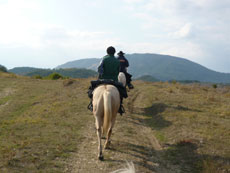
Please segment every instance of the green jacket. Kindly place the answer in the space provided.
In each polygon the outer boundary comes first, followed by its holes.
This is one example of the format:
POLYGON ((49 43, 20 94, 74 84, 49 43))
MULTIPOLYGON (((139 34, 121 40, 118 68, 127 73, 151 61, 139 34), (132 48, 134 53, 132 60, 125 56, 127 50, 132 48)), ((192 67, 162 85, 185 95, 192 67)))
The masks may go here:
POLYGON ((107 55, 103 57, 103 59, 100 64, 98 68, 99 76, 100 79, 111 79, 115 81, 118 81, 118 76, 119 72, 120 64, 119 60, 112 55, 107 55))

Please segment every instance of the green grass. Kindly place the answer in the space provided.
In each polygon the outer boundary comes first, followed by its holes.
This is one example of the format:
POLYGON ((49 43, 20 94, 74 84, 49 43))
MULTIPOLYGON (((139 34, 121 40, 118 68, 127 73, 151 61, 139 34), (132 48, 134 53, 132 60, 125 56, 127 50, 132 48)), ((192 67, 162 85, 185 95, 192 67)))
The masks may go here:
POLYGON ((9 96, 5 96, 7 97, 0 98, 0 105, 3 105, 7 103, 10 99, 10 97, 9 96))

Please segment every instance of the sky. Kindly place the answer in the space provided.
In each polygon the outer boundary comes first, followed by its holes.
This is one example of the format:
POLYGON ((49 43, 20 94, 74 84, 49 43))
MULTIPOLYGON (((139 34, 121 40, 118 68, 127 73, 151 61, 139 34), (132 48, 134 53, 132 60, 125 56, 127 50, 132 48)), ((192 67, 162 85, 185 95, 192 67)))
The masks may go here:
POLYGON ((138 53, 153 53, 176 56, 184 58, 200 64, 210 69, 221 72, 230 73, 230 0, 0 0, 0 63, 9 69, 24 66, 44 68, 53 68, 69 61, 86 58, 102 58, 106 53, 106 48, 113 45, 117 51, 121 50, 127 54, 138 53))

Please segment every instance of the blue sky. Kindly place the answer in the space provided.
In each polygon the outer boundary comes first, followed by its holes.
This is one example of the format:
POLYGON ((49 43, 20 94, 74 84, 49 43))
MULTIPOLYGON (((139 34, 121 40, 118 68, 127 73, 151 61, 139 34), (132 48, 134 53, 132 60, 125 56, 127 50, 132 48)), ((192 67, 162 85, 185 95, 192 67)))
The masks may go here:
POLYGON ((114 0, 27 0, 0 0, 0 63, 10 69, 11 68, 21 66, 26 66, 48 68, 53 68, 68 61, 86 58, 100 58, 105 55, 105 51, 108 46, 114 46, 118 51, 122 50, 127 53, 156 53, 182 57, 198 63, 211 69, 222 72, 230 72, 230 0, 114 0))

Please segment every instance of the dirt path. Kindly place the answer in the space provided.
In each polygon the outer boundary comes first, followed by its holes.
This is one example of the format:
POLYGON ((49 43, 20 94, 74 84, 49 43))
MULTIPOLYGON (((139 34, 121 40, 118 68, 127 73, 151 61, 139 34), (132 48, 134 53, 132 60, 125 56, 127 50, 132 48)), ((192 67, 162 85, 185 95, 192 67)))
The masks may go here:
MULTIPOLYGON (((3 100, 5 96, 6 97, 12 95, 14 92, 15 91, 11 88, 6 88, 2 91, 0 91, 0 99, 2 99, 3 97, 3 100)), ((0 101, 0 112, 1 110, 2 109, 10 103, 6 100, 6 101, 1 103, 0 101)))
POLYGON ((78 173, 85 173, 89 172, 98 173, 106 173, 114 171, 121 168, 125 167, 127 161, 132 161, 135 166, 136 172, 158 172, 163 173, 178 172, 170 165, 162 160, 162 148, 153 134, 152 129, 144 124, 141 119, 140 115, 133 113, 133 104, 138 96, 138 92, 135 92, 135 94, 129 98, 126 102, 128 106, 126 106, 126 111, 127 113, 122 116, 118 115, 116 123, 113 131, 112 138, 111 149, 103 151, 105 161, 99 161, 97 158, 97 139, 96 132, 94 124, 94 118, 92 114, 91 122, 89 122, 87 128, 85 128, 82 141, 80 146, 78 152, 74 154, 67 168, 66 167, 66 172, 78 173))

